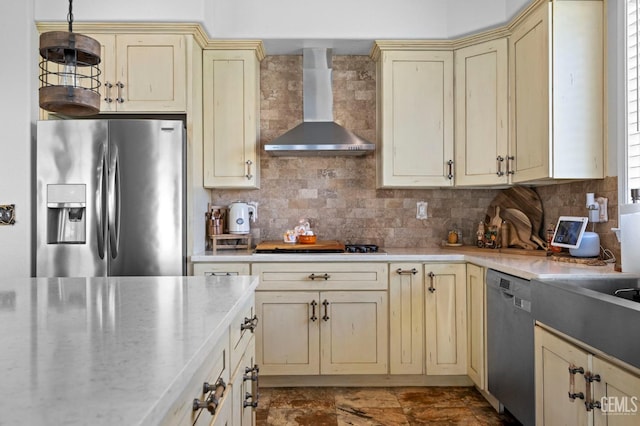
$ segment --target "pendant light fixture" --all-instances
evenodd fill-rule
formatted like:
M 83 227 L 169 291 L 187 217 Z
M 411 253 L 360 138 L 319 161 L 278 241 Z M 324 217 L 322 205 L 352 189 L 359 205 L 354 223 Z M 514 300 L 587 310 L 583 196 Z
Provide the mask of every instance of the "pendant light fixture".
M 100 72 L 99 68 L 101 44 L 93 38 L 84 35 L 73 33 L 72 27 L 73 21 L 72 0 L 69 0 L 69 11 L 67 16 L 68 26 L 68 32 L 60 31 L 52 31 L 41 34 L 39 42 L 40 62 L 40 78 L 39 101 L 40 107 L 48 111 L 70 116 L 85 116 L 97 114 L 100 110 L 99 78 Z

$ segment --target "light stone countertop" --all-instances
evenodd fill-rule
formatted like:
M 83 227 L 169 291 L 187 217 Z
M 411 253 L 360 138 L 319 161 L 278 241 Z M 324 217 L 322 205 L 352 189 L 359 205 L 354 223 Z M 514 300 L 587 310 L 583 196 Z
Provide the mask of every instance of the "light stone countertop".
M 558 279 L 570 277 L 575 278 L 587 278 L 597 276 L 623 275 L 614 270 L 614 265 L 594 266 L 554 261 L 550 257 L 529 255 L 494 253 L 490 250 L 481 250 L 475 251 L 451 249 L 385 248 L 385 253 L 379 254 L 375 253 L 359 254 L 355 253 L 319 254 L 304 253 L 300 254 L 260 254 L 250 253 L 245 250 L 227 251 L 214 255 L 210 252 L 192 256 L 191 263 L 214 262 L 258 263 L 263 262 L 414 262 L 468 262 L 527 279 Z
M 226 330 L 231 319 L 252 294 L 258 284 L 256 277 L 112 277 L 108 278 L 5 278 L 0 281 L 0 425 L 157 425 Z

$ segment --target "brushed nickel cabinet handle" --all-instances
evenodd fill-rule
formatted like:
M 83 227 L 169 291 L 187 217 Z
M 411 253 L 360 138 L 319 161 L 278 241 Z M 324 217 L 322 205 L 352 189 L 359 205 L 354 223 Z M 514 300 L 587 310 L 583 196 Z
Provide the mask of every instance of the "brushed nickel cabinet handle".
M 109 82 L 106 82 L 104 86 L 105 86 L 106 90 L 104 101 L 107 103 L 112 103 L 113 101 L 113 99 L 111 97 L 111 89 L 113 86 L 113 84 Z
M 500 177 L 504 175 L 504 172 L 502 172 L 502 162 L 504 161 L 504 157 L 500 156 L 497 156 L 496 161 L 497 159 L 497 171 L 496 175 Z
M 244 176 L 249 180 L 250 180 L 254 177 L 253 176 L 251 173 L 251 165 L 254 163 L 250 160 L 248 160 L 245 162 L 247 166 L 247 174 Z
M 118 81 L 116 84 L 117 89 L 117 96 L 116 101 L 121 104 L 124 103 L 124 99 L 122 95 L 122 89 L 124 88 L 124 84 L 122 82 Z
M 515 157 L 513 156 L 507 156 L 507 174 L 511 175 L 515 174 L 515 171 L 513 169 L 513 162 L 515 159 Z

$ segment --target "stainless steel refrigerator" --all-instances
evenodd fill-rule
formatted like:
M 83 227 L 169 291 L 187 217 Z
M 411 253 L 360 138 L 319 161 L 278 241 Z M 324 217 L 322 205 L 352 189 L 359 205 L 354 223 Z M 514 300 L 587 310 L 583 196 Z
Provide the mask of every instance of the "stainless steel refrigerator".
M 183 122 L 178 120 L 91 119 L 87 120 L 61 120 L 39 121 L 37 125 L 37 156 L 36 161 L 37 209 L 36 258 L 37 276 L 61 277 L 66 276 L 115 276 L 186 275 L 185 176 L 185 134 Z

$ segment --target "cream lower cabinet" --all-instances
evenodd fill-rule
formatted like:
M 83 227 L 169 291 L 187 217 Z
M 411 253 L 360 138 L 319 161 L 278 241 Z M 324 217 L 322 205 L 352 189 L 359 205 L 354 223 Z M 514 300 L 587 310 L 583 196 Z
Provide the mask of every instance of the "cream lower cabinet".
M 246 275 L 250 274 L 250 263 L 193 263 L 193 275 L 196 276 L 202 275 L 209 276 L 225 276 Z
M 186 36 L 177 34 L 91 34 L 89 35 L 100 42 L 102 59 L 100 66 L 101 74 L 99 78 L 101 83 L 100 92 L 102 96 L 100 108 L 102 113 L 119 112 L 186 112 L 187 73 Z
M 391 374 L 424 374 L 425 359 L 424 350 L 424 274 L 422 265 L 413 263 L 395 263 L 390 265 L 389 282 L 389 302 L 390 350 L 389 357 Z
M 454 129 L 453 78 L 453 55 L 452 51 L 403 50 L 397 49 L 398 45 L 393 42 L 389 47 L 383 40 L 375 44 L 373 57 L 377 60 L 377 132 L 380 146 L 377 155 L 377 175 L 378 187 L 444 187 L 453 186 L 453 133 Z
M 505 185 L 511 180 L 506 166 L 511 163 L 508 148 L 509 141 L 508 114 L 508 45 L 506 37 L 459 49 L 454 52 L 455 75 L 455 186 Z
M 466 269 L 467 325 L 467 374 L 478 388 L 482 390 L 486 389 L 486 320 L 485 322 L 486 312 L 485 268 L 472 264 L 467 264 Z
M 539 326 L 535 326 L 536 400 L 536 425 L 584 425 L 588 424 L 601 425 L 640 425 L 640 373 L 628 371 L 601 357 Z
M 257 314 L 260 319 L 257 331 L 257 361 L 262 375 L 291 375 L 384 374 L 388 373 L 388 340 L 387 265 L 367 263 L 323 264 L 254 264 L 252 273 L 260 275 L 261 283 L 256 294 Z
M 604 1 L 555 0 L 541 3 L 535 11 L 516 24 L 509 38 L 510 106 L 510 154 L 515 157 L 510 168 L 513 173 L 512 182 L 517 183 L 553 179 L 591 179 L 604 177 L 605 82 L 604 25 Z
M 431 264 L 395 263 L 390 265 L 389 293 L 390 297 L 390 331 L 391 341 L 390 348 L 391 374 L 463 375 L 467 374 L 466 273 L 466 264 Z
M 257 44 L 241 50 L 205 49 L 203 53 L 203 126 L 204 186 L 210 188 L 259 188 L 260 167 L 259 126 L 259 113 L 260 97 L 259 68 L 260 58 Z

